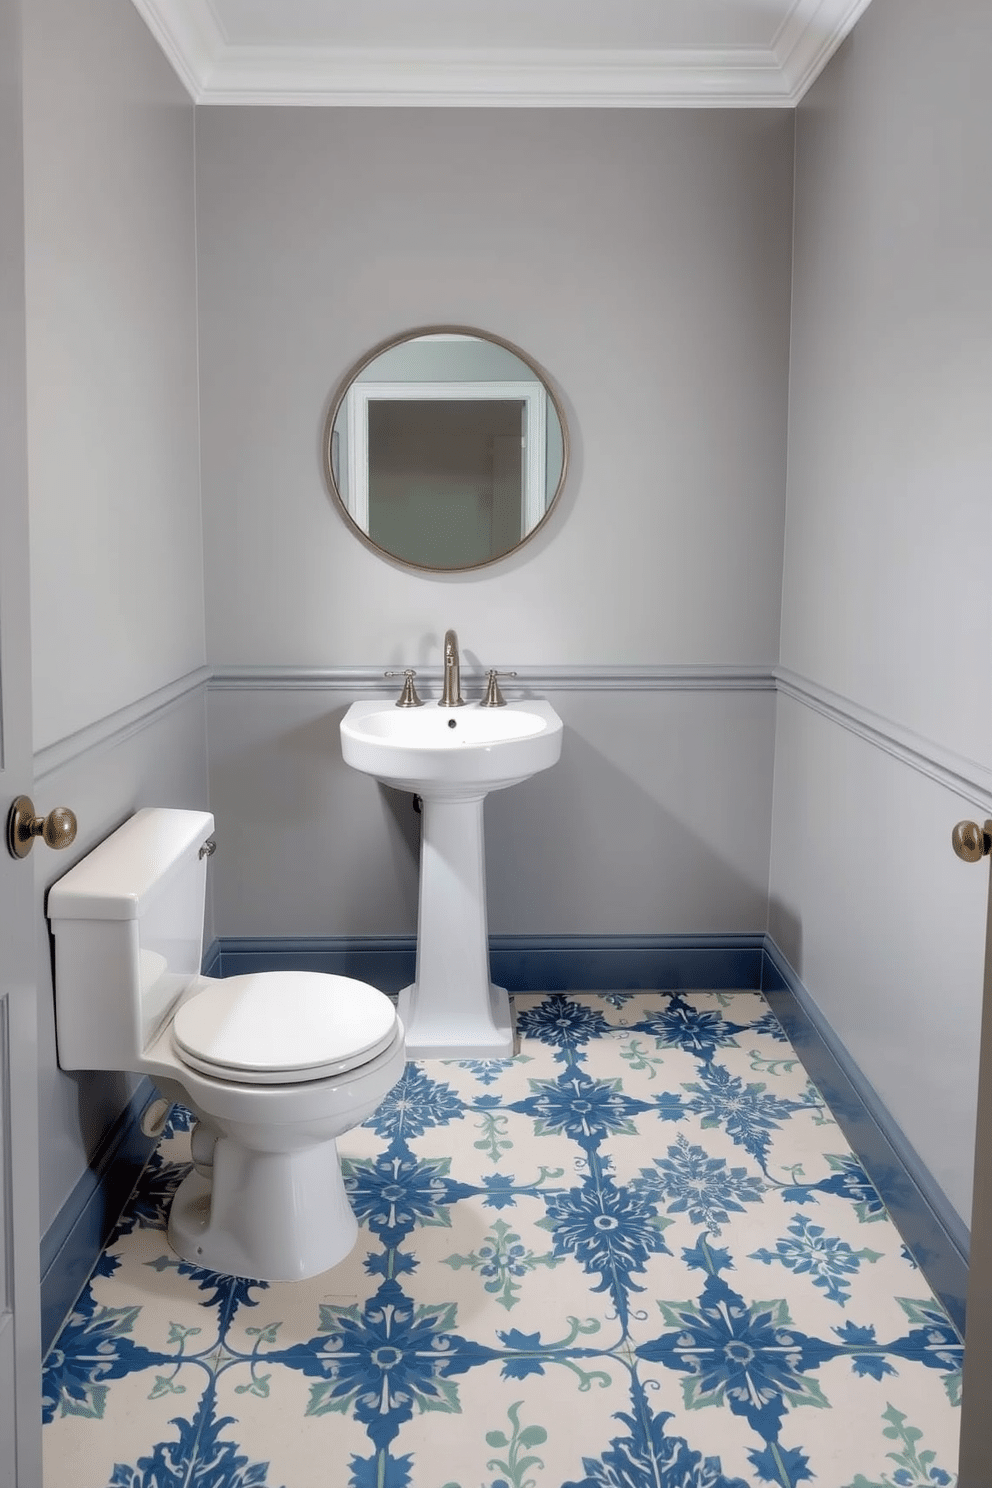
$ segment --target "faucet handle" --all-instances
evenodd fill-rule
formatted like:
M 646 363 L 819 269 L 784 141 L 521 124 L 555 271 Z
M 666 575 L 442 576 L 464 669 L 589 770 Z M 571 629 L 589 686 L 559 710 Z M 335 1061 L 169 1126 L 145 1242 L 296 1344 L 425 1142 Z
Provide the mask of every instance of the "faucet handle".
M 405 680 L 400 696 L 396 703 L 396 707 L 415 707 L 422 706 L 422 702 L 415 689 L 413 679 L 416 675 L 416 670 L 407 667 L 402 674 Z M 387 678 L 393 678 L 401 674 L 395 671 L 386 671 L 383 675 Z
M 518 674 L 514 671 L 499 671 L 491 668 L 488 672 L 488 679 L 485 693 L 480 705 L 484 707 L 499 707 L 505 705 L 505 699 L 502 694 L 497 681 L 498 677 L 514 677 Z

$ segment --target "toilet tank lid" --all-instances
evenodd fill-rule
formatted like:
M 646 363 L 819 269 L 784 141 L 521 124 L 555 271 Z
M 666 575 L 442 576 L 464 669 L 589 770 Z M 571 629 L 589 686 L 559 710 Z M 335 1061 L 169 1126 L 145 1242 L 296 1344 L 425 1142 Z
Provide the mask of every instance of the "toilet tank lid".
M 89 919 L 124 920 L 139 917 L 156 886 L 209 837 L 215 826 L 211 813 L 169 808 L 142 808 L 76 863 L 49 891 L 47 911 L 49 919 Z

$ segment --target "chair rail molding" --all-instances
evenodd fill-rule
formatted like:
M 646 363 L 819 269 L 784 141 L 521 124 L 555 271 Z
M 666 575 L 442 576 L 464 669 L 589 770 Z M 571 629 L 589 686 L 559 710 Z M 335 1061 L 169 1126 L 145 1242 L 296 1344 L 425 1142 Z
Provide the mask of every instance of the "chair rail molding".
M 771 665 L 741 666 L 562 666 L 517 666 L 512 689 L 526 693 L 537 691 L 775 691 L 776 682 Z M 355 693 L 388 692 L 390 684 L 385 680 L 385 666 L 311 667 L 261 667 L 228 665 L 215 667 L 209 681 L 209 690 L 320 690 Z M 462 681 L 484 689 L 487 673 L 485 669 L 462 664 Z M 433 667 L 418 667 L 418 682 L 441 685 L 443 678 L 441 665 Z M 388 664 L 391 670 L 401 670 L 409 662 L 399 660 Z
M 210 667 L 202 666 L 96 721 L 36 751 L 34 755 L 34 778 L 36 782 L 75 759 L 93 750 L 117 745 L 147 726 L 168 709 L 188 696 L 207 685 L 211 675 Z
M 520 694 L 666 692 L 767 692 L 782 696 L 819 714 L 934 781 L 985 813 L 992 813 L 992 770 L 788 668 L 759 665 L 550 665 L 517 667 L 513 685 Z M 199 690 L 248 692 L 319 691 L 356 696 L 388 693 L 385 665 L 319 667 L 230 665 L 202 666 L 114 712 L 35 752 L 35 782 L 84 754 L 121 743 L 156 720 L 164 712 Z M 481 692 L 485 685 L 486 669 L 465 666 L 462 680 Z M 421 683 L 440 689 L 443 679 L 441 666 L 418 668 Z M 392 662 L 393 671 L 404 663 Z
M 853 733 L 986 812 L 992 811 L 992 768 L 963 756 L 899 723 L 786 668 L 778 667 L 774 672 L 777 691 Z

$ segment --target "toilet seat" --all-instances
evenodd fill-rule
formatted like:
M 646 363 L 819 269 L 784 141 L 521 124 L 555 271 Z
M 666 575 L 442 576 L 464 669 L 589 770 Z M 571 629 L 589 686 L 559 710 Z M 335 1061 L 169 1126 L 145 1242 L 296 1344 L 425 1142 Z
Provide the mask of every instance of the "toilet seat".
M 331 1078 L 370 1062 L 390 1044 L 396 1034 L 397 1014 L 386 995 L 355 979 L 312 972 L 268 972 L 208 981 L 177 1009 L 172 1025 L 172 1041 L 178 1058 L 186 1065 L 216 1079 L 248 1084 L 292 1084 Z

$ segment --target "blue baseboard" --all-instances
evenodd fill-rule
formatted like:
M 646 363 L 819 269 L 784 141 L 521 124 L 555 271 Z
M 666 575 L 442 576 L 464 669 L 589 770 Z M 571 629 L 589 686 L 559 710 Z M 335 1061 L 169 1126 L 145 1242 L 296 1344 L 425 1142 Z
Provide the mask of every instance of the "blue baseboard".
M 157 1093 L 150 1080 L 143 1078 L 124 1110 L 107 1133 L 87 1169 L 40 1242 L 42 1352 L 44 1356 L 80 1294 L 132 1190 L 155 1145 L 155 1139 L 144 1136 L 139 1123 L 144 1110 Z
M 959 1331 L 964 1335 L 969 1243 L 968 1230 L 877 1094 L 828 1023 L 772 939 L 767 936 L 762 990 L 851 1147 L 867 1171 L 915 1260 Z
M 925 1277 L 963 1335 L 969 1238 L 961 1221 L 770 937 L 758 932 L 750 935 L 670 936 L 491 936 L 490 956 L 492 979 L 512 992 L 713 988 L 762 991 L 786 1030 L 810 1076 L 875 1185 Z M 155 1143 L 140 1131 L 140 1114 L 156 1091 L 144 1080 L 42 1242 L 42 1326 L 45 1351 L 73 1306 Z M 227 938 L 213 941 L 203 958 L 204 973 L 220 977 L 271 970 L 312 970 L 353 977 L 393 994 L 414 980 L 415 937 L 401 937 Z
M 511 992 L 532 991 L 712 987 L 760 990 L 765 938 L 764 934 L 695 936 L 490 936 L 490 962 L 493 981 Z M 208 975 L 229 976 L 254 971 L 298 969 L 350 976 L 393 994 L 414 981 L 416 941 L 413 935 L 400 937 L 242 938 L 215 940 L 207 951 L 203 968 Z

